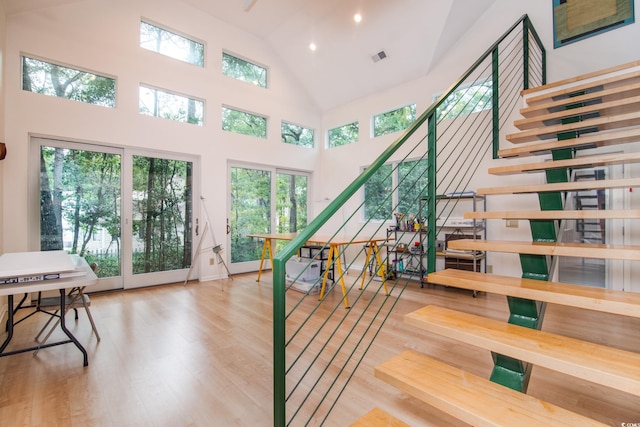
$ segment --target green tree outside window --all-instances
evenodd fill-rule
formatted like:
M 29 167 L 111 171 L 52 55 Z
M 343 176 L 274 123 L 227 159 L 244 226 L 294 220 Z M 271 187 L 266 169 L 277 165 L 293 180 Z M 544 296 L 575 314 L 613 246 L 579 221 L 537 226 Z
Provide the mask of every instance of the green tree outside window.
M 22 89 L 27 91 L 108 107 L 115 108 L 116 90 L 116 84 L 115 79 L 94 74 L 23 56 L 22 61 Z
M 314 144 L 314 131 L 310 129 L 284 122 L 281 123 L 281 134 L 282 142 L 296 145 L 300 146 L 313 148 Z
M 267 70 L 266 68 L 242 59 L 236 57 L 227 53 L 223 52 L 222 57 L 222 73 L 227 76 L 250 83 L 263 88 L 267 88 Z
M 453 119 L 460 116 L 482 111 L 487 110 L 492 108 L 492 80 L 488 80 L 479 82 L 467 87 L 458 89 L 449 95 L 438 108 L 437 113 L 437 120 L 448 119 Z
M 139 112 L 143 114 L 201 126 L 203 125 L 204 109 L 204 102 L 199 100 L 180 95 L 174 94 L 150 87 L 140 86 L 139 99 Z
M 395 132 L 401 131 L 409 127 L 409 125 L 415 121 L 416 117 L 416 104 L 412 104 L 407 106 L 374 116 L 374 137 L 376 137 Z
M 364 213 L 367 220 L 377 220 L 384 221 L 390 219 L 393 213 L 392 204 L 392 164 L 385 164 L 365 183 L 364 189 L 365 199 Z
M 197 66 L 204 67 L 204 44 L 179 35 L 172 32 L 148 23 L 141 21 L 140 30 L 140 46 L 144 48 Z
M 359 126 L 358 121 L 335 128 L 328 130 L 328 147 L 331 148 L 349 144 L 353 142 L 358 141 L 359 137 Z
M 222 129 L 226 131 L 267 139 L 267 119 L 261 116 L 225 107 L 222 107 Z

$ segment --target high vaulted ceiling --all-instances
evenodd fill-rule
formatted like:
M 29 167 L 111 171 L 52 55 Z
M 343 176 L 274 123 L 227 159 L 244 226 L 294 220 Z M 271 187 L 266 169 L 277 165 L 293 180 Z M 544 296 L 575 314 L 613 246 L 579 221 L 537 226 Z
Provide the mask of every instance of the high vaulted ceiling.
M 324 111 L 381 90 L 424 76 L 457 41 L 473 23 L 495 0 L 176 0 L 188 4 L 232 25 L 236 26 L 265 40 L 301 83 L 319 108 Z M 3 0 L 8 14 L 82 1 L 78 0 Z M 371 58 L 383 50 L 387 58 L 376 62 Z M 353 18 L 356 13 L 362 14 L 362 21 L 356 24 Z M 308 48 L 311 41 L 318 46 L 314 53 Z

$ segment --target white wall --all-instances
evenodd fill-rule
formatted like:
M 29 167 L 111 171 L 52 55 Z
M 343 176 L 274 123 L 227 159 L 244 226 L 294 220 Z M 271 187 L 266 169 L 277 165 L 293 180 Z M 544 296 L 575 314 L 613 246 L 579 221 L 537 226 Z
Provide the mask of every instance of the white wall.
M 0 142 L 5 142 L 5 85 L 5 81 L 4 64 L 5 60 L 6 20 L 5 7 L 4 0 L 0 0 Z M 4 230 L 3 212 L 4 198 L 4 191 L 3 191 L 5 179 L 4 174 L 4 165 L 7 161 L 0 161 L 0 230 Z M 7 311 L 7 303 L 3 302 L 0 306 L 0 322 L 4 322 L 4 316 Z M 3 254 L 3 239 L 0 237 L 0 254 Z
M 523 14 L 528 13 L 547 50 L 549 82 L 639 59 L 635 42 L 640 39 L 640 24 L 636 23 L 557 49 L 553 50 L 552 2 L 536 0 L 497 0 L 445 57 L 422 77 L 328 111 L 318 111 L 300 86 L 262 41 L 184 4 L 171 0 L 88 0 L 66 6 L 9 16 L 7 24 L 5 79 L 7 111 L 0 116 L 6 118 L 4 133 L 10 154 L 0 165 L 0 175 L 11 176 L 11 184 L 4 178 L 0 187 L 0 200 L 11 200 L 11 205 L 0 209 L 0 220 L 12 227 L 2 227 L 0 247 L 7 251 L 28 250 L 29 227 L 26 208 L 28 195 L 27 164 L 29 134 L 33 134 L 124 146 L 154 148 L 200 155 L 203 168 L 201 193 L 207 200 L 226 201 L 226 172 L 228 159 L 315 171 L 311 198 L 315 209 L 321 209 L 358 175 L 361 167 L 370 164 L 399 134 L 393 134 L 374 139 L 369 137 L 369 123 L 372 115 L 415 102 L 419 113 L 430 105 L 433 95 L 447 88 L 508 28 Z M 20 89 L 20 57 L 24 53 L 115 76 L 118 80 L 118 107 L 112 110 L 25 92 Z M 139 17 L 144 17 L 206 41 L 207 64 L 204 70 L 138 48 Z M 206 99 L 205 127 L 198 127 L 139 115 L 137 92 L 141 82 Z M 281 119 L 315 128 L 322 148 L 326 129 L 357 120 L 361 125 L 359 142 L 329 150 L 318 148 L 312 150 L 280 143 L 279 124 Z M 270 66 L 272 88 L 265 90 L 219 75 L 222 48 Z M 220 131 L 220 107 L 223 103 L 269 116 L 271 127 L 267 141 Z M 215 236 L 225 236 L 226 203 L 212 203 L 209 208 Z M 491 209 L 508 209 L 514 198 L 505 197 L 491 205 Z M 525 239 L 528 226 L 517 230 Z M 635 0 L 636 11 L 640 10 L 640 0 Z M 415 54 L 421 54 L 417 42 Z
M 6 101 L 11 107 L 6 113 L 6 137 L 10 158 L 4 162 L 5 175 L 13 177 L 10 183 L 3 179 L 4 197 L 12 203 L 3 210 L 4 220 L 12 226 L 3 228 L 2 239 L 5 251 L 22 251 L 32 249 L 27 244 L 31 227 L 27 220 L 28 186 L 27 166 L 30 135 L 50 136 L 73 140 L 181 152 L 200 156 L 202 169 L 202 196 L 209 201 L 207 207 L 215 234 L 219 240 L 226 235 L 227 160 L 291 167 L 311 172 L 316 168 L 317 150 L 280 143 L 280 119 L 320 130 L 320 114 L 302 89 L 264 42 L 181 2 L 170 0 L 89 0 L 62 6 L 9 16 L 7 28 L 6 71 Z M 21 53 L 117 77 L 117 107 L 112 109 L 21 91 L 20 62 Z M 139 48 L 139 28 L 141 16 L 206 42 L 206 65 L 203 69 Z M 205 125 L 201 127 L 138 114 L 138 89 L 140 82 L 205 100 Z M 221 53 L 224 49 L 270 67 L 270 86 L 267 90 L 221 75 Z M 223 104 L 266 115 L 270 126 L 266 140 L 221 131 L 221 108 Z
M 5 87 L 6 87 L 5 80 L 4 64 L 6 55 L 5 43 L 6 37 L 6 17 L 4 0 L 0 0 L 0 142 L 5 142 Z M 4 173 L 4 167 L 6 161 L 0 161 L 0 230 L 4 230 L 4 208 L 4 185 L 5 180 Z M 0 237 L 0 254 L 3 253 L 3 239 Z
M 354 180 L 363 166 L 371 164 L 389 144 L 399 137 L 399 133 L 371 139 L 369 128 L 372 116 L 409 103 L 416 102 L 418 115 L 431 105 L 433 96 L 447 89 L 513 24 L 525 13 L 529 16 L 547 51 L 548 83 L 640 59 L 637 43 L 640 38 L 640 24 L 636 16 L 636 23 L 583 40 L 557 49 L 553 49 L 553 22 L 551 1 L 530 0 L 496 0 L 440 62 L 433 67 L 424 77 L 355 101 L 323 113 L 322 128 L 326 130 L 358 120 L 360 124 L 360 141 L 346 146 L 338 147 L 322 152 L 320 176 L 323 183 L 322 197 L 334 198 L 345 186 L 345 180 Z M 488 201 L 489 210 L 518 210 L 538 207 L 537 196 L 493 196 Z M 488 232 L 490 238 L 500 238 L 512 240 L 531 240 L 529 225 L 521 220 L 518 229 L 506 228 L 504 222 L 490 221 Z M 516 254 L 492 254 L 489 262 L 494 268 L 494 272 L 509 275 L 521 275 L 521 270 Z M 504 177 L 484 175 L 474 181 L 474 188 L 504 185 Z M 510 185 L 544 179 L 542 175 L 509 176 Z M 499 165 L 500 160 L 486 160 L 487 167 Z M 354 197 L 350 206 L 357 206 L 360 202 L 360 196 Z M 640 9 L 640 0 L 635 0 L 636 15 Z M 515 129 L 505 129 L 503 133 L 513 133 Z M 418 43 L 415 54 L 420 54 Z M 356 230 L 357 224 L 349 225 Z M 502 146 L 506 146 L 506 141 L 501 141 Z M 397 154 L 392 159 L 401 158 Z

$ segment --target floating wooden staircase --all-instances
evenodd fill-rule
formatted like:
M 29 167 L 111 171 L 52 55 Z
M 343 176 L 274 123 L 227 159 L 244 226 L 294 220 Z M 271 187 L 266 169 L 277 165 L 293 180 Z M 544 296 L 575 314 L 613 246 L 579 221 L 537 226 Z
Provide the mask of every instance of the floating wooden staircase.
M 594 192 L 612 189 L 632 189 L 640 187 L 640 178 L 572 180 L 576 169 L 638 163 L 640 155 L 635 143 L 640 143 L 640 61 L 522 92 L 526 105 L 520 112 L 524 118 L 514 123 L 521 131 L 505 138 L 516 146 L 498 151 L 500 157 L 520 157 L 551 155 L 550 159 L 491 168 L 489 174 L 545 173 L 547 183 L 476 189 L 477 193 L 484 195 L 537 193 L 541 210 L 530 211 L 468 212 L 466 218 L 492 220 L 516 219 L 529 220 L 533 241 L 454 240 L 448 243 L 451 249 L 519 254 L 523 273 L 521 278 L 450 269 L 429 274 L 428 283 L 505 295 L 511 312 L 507 322 L 435 306 L 427 306 L 407 315 L 404 323 L 492 352 L 495 367 L 489 379 L 480 378 L 442 362 L 408 350 L 375 368 L 376 377 L 437 408 L 475 426 L 554 425 L 580 426 L 604 424 L 525 394 L 533 366 L 539 366 L 590 382 L 596 387 L 618 390 L 640 398 L 640 354 L 546 332 L 541 330 L 546 304 L 554 304 L 636 318 L 640 318 L 640 294 L 551 281 L 551 265 L 555 257 L 574 257 L 640 262 L 640 245 L 609 244 L 603 235 L 601 240 L 585 238 L 575 243 L 558 242 L 562 220 L 589 221 L 601 224 L 610 219 L 640 220 L 639 209 L 591 209 L 581 204 L 565 211 L 567 192 Z M 611 148 L 616 152 L 601 153 Z

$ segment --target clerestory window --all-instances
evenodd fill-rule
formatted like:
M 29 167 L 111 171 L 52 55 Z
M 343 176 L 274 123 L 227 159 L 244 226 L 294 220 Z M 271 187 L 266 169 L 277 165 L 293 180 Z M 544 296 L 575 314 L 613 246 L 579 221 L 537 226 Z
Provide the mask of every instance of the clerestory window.
M 204 101 L 150 87 L 141 85 L 139 91 L 139 113 L 162 118 L 202 126 L 204 114 Z
M 24 56 L 22 56 L 22 89 L 28 91 L 107 107 L 114 108 L 116 100 L 116 80 L 110 77 L 102 76 L 97 74 L 68 67 Z
M 328 130 L 328 148 L 332 148 L 340 146 L 349 144 L 353 142 L 358 141 L 359 137 L 359 126 L 358 121 L 351 123 Z
M 141 21 L 140 30 L 140 46 L 144 48 L 178 60 L 202 67 L 204 67 L 204 44 L 155 25 Z
M 268 78 L 267 69 L 264 67 L 249 61 L 237 57 L 228 53 L 224 52 L 222 54 L 222 73 L 227 76 L 256 85 L 263 88 L 267 88 Z
M 222 130 L 267 139 L 267 121 L 266 117 L 226 107 L 222 107 Z
M 314 130 L 282 121 L 281 124 L 281 134 L 282 142 L 296 145 L 300 146 L 314 148 Z
M 410 124 L 414 122 L 416 118 L 416 104 L 412 104 L 394 110 L 373 116 L 373 136 L 376 137 L 395 132 L 401 131 L 407 128 Z

